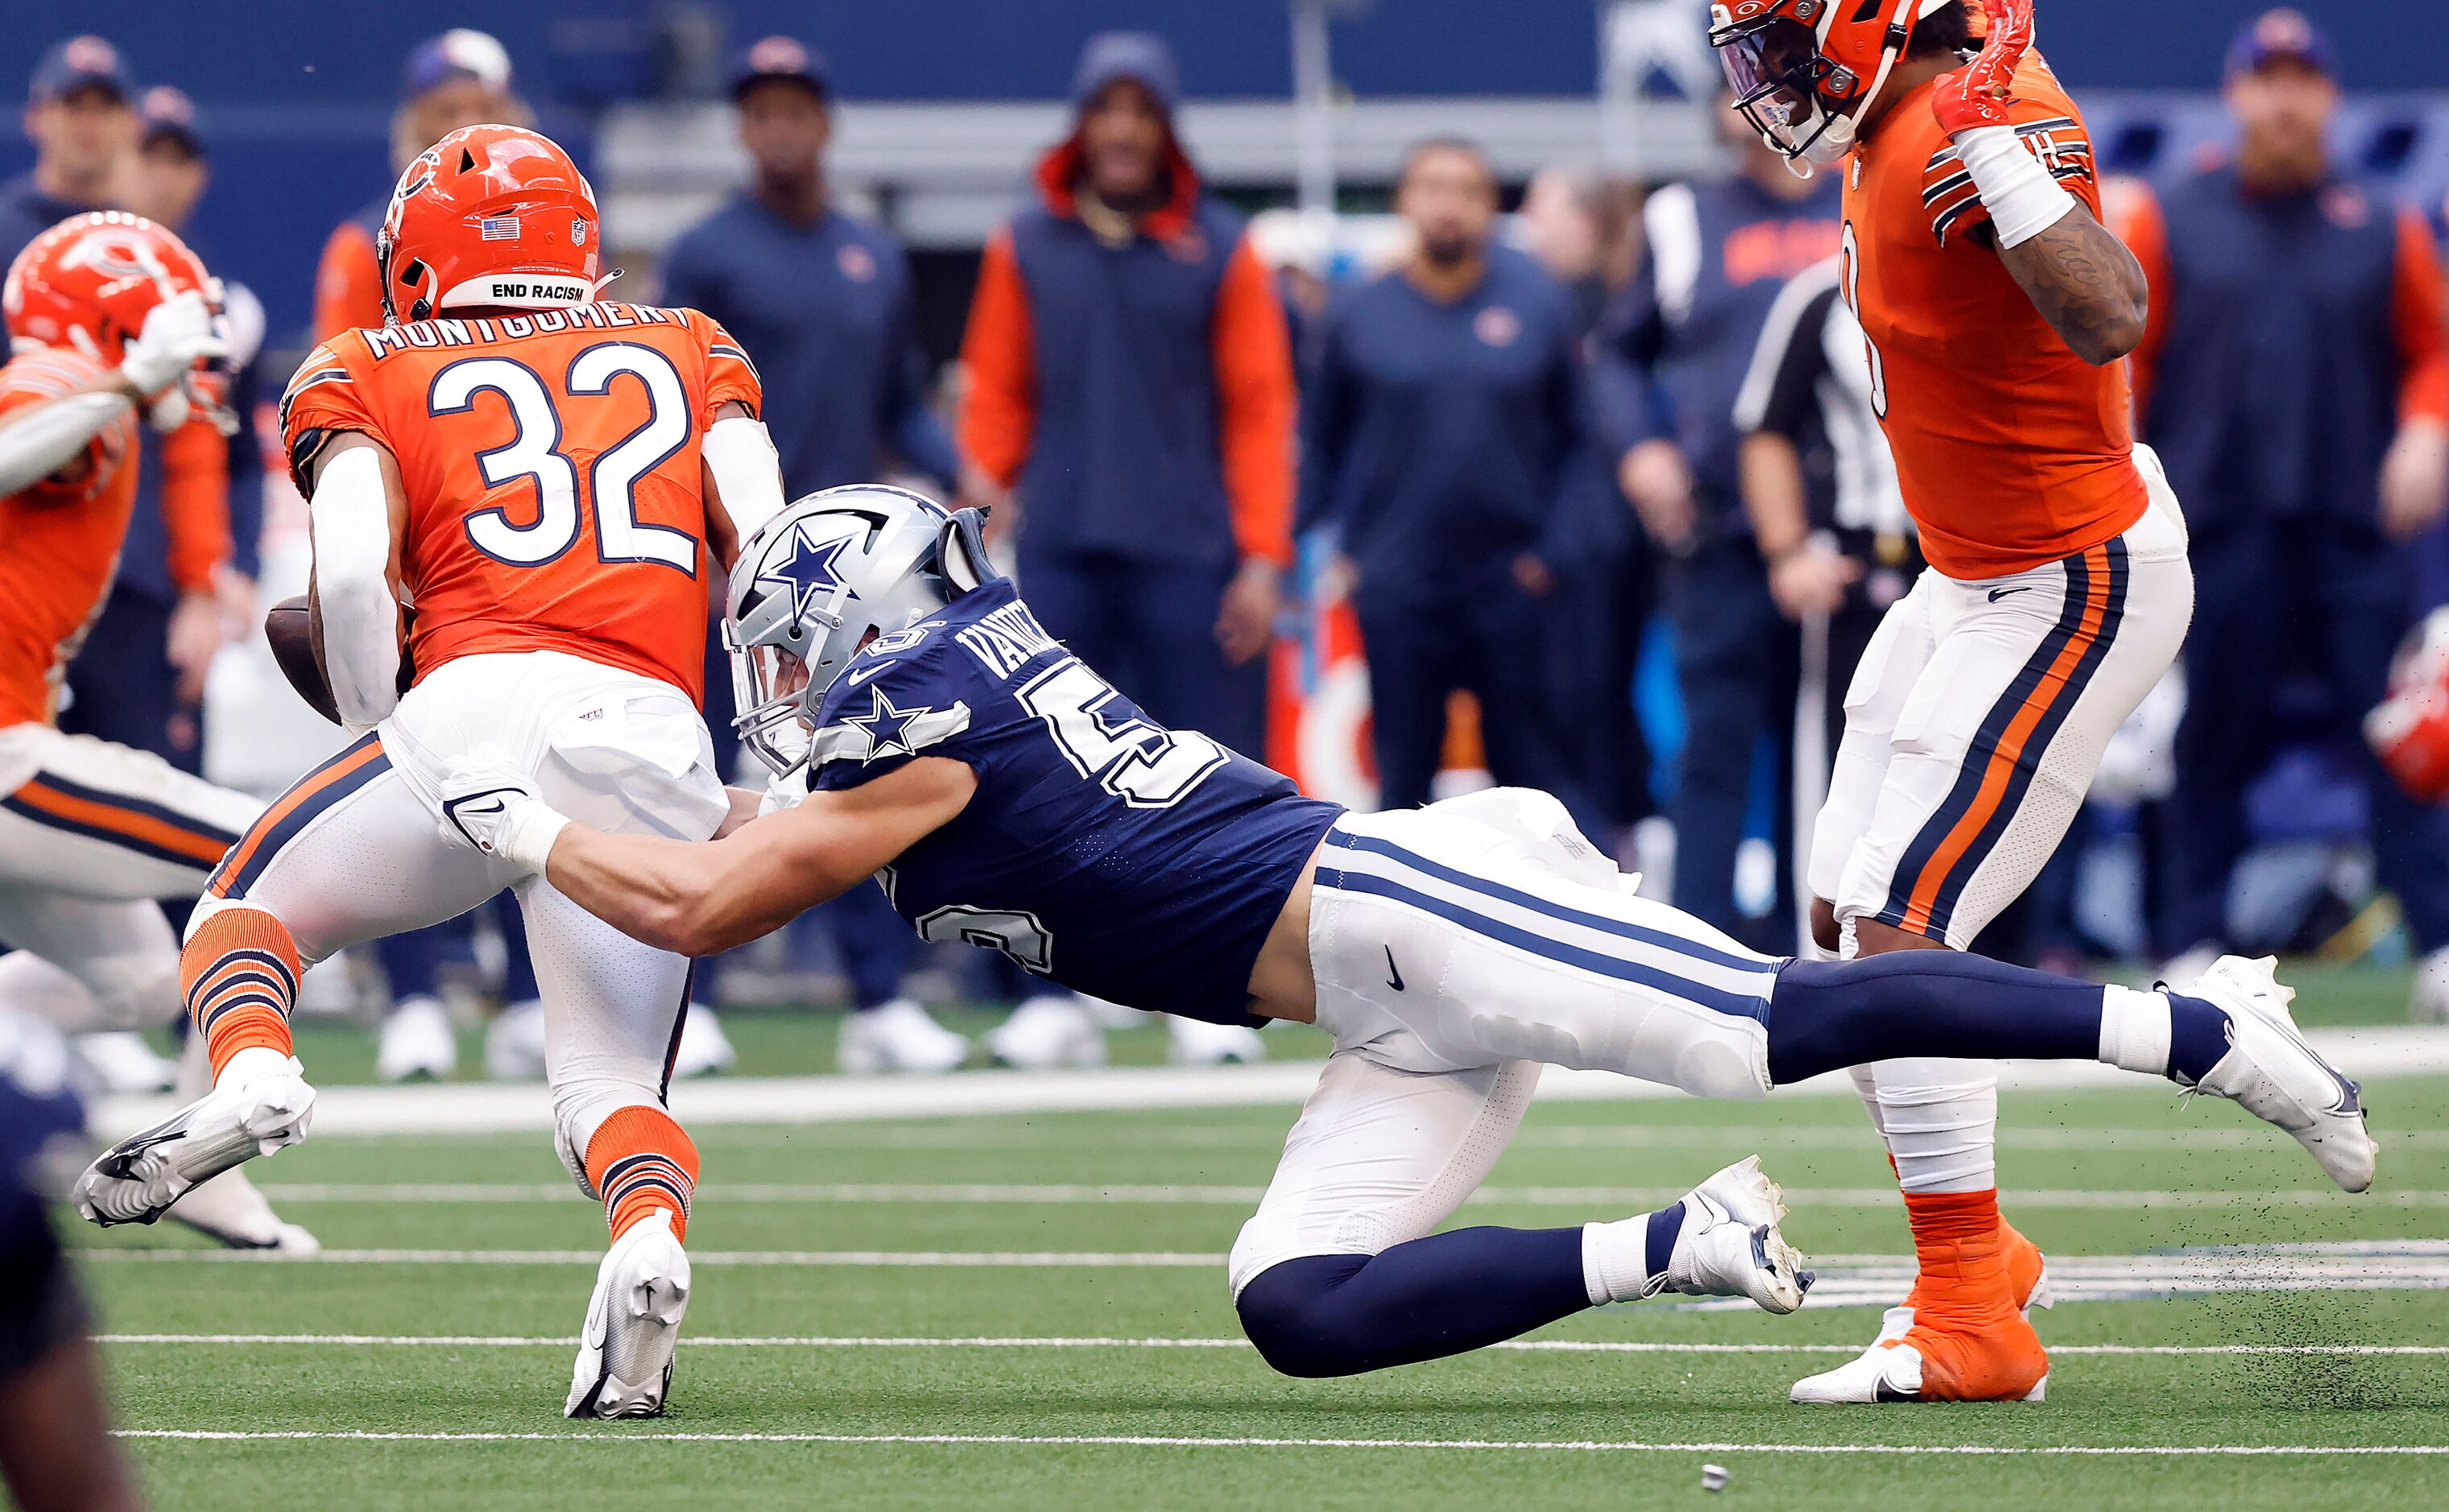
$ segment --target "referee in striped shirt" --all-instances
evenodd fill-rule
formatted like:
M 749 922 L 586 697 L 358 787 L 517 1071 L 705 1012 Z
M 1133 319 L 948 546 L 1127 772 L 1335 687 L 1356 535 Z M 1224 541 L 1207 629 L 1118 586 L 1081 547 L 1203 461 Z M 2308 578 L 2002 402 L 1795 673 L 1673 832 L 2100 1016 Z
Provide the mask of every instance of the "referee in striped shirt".
M 1903 596 L 1924 565 L 1875 409 L 1864 336 L 1839 291 L 1840 259 L 1832 258 L 1805 269 L 1784 285 L 1770 310 L 1735 403 L 1742 498 L 1768 572 L 1771 596 L 1782 612 L 1802 629 L 1803 654 L 1793 751 L 1796 897 L 1809 899 L 1800 880 L 1844 724 L 1843 700 L 1854 671 L 1889 605 Z

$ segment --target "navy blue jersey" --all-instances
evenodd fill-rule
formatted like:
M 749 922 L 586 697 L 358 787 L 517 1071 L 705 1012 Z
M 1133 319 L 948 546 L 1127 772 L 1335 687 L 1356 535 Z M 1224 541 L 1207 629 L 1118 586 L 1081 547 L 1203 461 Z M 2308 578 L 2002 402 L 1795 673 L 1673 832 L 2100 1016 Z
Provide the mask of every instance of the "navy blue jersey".
M 902 854 L 882 875 L 895 907 L 928 940 L 956 940 L 998 949 L 1026 968 L 1082 993 L 1148 1010 L 1232 1024 L 1246 1017 L 1246 982 L 1272 923 L 1340 806 L 1303 796 L 1288 779 L 1194 732 L 1165 730 L 1045 632 L 1007 580 L 974 589 L 914 627 L 879 638 L 850 663 L 824 698 L 814 740 L 815 789 L 852 789 L 923 755 L 959 759 L 974 771 L 978 786 L 963 813 Z

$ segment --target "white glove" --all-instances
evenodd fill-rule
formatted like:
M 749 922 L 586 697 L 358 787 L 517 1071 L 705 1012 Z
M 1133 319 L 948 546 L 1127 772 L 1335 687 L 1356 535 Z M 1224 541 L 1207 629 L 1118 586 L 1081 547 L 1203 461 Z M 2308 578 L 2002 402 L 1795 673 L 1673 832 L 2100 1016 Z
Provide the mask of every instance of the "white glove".
M 447 843 L 465 846 L 507 861 L 527 871 L 541 874 L 555 841 L 569 820 L 536 796 L 529 783 L 503 762 L 480 754 L 454 758 L 447 767 L 441 792 L 441 833 Z
M 139 335 L 126 346 L 119 373 L 129 384 L 149 398 L 175 384 L 202 358 L 222 355 L 227 348 L 216 316 L 202 292 L 189 289 L 162 301 L 147 314 Z
M 777 812 L 794 807 L 809 795 L 808 768 L 803 764 L 770 779 L 761 797 L 758 816 L 762 817 Z

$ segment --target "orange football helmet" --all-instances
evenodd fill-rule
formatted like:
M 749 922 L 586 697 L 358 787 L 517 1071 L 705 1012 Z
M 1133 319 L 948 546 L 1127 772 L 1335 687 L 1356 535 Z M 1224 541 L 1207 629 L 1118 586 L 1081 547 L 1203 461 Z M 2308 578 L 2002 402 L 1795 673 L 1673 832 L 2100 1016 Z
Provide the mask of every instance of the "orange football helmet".
M 397 183 L 377 240 L 377 257 L 386 312 L 394 321 L 414 321 L 466 308 L 561 309 L 590 301 L 600 286 L 600 217 L 591 186 L 563 148 L 538 132 L 510 125 L 479 124 L 448 134 L 411 163 Z
M 1851 148 L 1856 116 L 1878 95 L 1908 46 L 1917 20 L 1960 0 L 1720 0 L 1711 6 L 1710 42 L 1736 94 L 1735 105 L 1771 146 L 1808 175 L 1810 164 L 1833 162 Z
M 108 368 L 118 364 L 155 306 L 183 292 L 197 290 L 218 310 L 222 288 L 192 251 L 172 232 L 142 217 L 119 211 L 94 211 L 67 218 L 36 238 L 16 257 L 0 290 L 0 306 L 11 342 L 74 350 Z

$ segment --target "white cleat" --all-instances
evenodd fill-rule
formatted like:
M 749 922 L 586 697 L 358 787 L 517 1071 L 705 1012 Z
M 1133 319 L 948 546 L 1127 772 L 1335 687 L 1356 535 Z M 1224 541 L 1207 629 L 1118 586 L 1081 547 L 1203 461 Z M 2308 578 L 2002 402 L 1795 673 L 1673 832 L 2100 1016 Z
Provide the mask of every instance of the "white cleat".
M 671 1074 L 675 1081 L 717 1074 L 730 1069 L 736 1063 L 738 1054 L 722 1028 L 714 1008 L 693 1002 L 687 1005 Z
M 535 1081 L 546 1076 L 546 1016 L 541 1000 L 530 999 L 508 1005 L 487 1026 L 484 1053 L 486 1075 L 495 1081 Z
M 139 1034 L 127 1030 L 81 1034 L 71 1041 L 79 1062 L 94 1086 L 104 1093 L 128 1096 L 164 1093 L 172 1090 L 177 1079 L 177 1062 L 156 1054 Z
M 2229 1051 L 2199 1081 L 2197 1090 L 2231 1099 L 2255 1115 L 2293 1135 L 2341 1188 L 2355 1194 L 2368 1189 L 2374 1177 L 2378 1149 L 2367 1129 L 2358 1083 L 2344 1077 L 2312 1049 L 2294 1024 L 2288 1005 L 2295 992 L 2274 979 L 2275 958 L 2223 957 L 2183 992 L 2219 1005 L 2228 1016 Z
M 1803 1268 L 1803 1255 L 1784 1239 L 1778 1226 L 1787 1213 L 1779 1185 L 1764 1174 L 1756 1155 L 1718 1172 L 1684 1197 L 1685 1218 L 1670 1254 L 1662 1290 L 1696 1296 L 1748 1297 L 1765 1311 L 1783 1314 L 1799 1310 L 1815 1277 Z
M 228 1249 L 265 1252 L 292 1257 L 310 1258 L 320 1252 L 319 1240 L 303 1227 L 282 1220 L 242 1170 L 230 1170 L 197 1185 L 169 1208 L 165 1215 Z
M 1923 1362 L 1920 1350 L 1909 1343 L 1899 1343 L 1913 1328 L 1916 1312 L 1909 1307 L 1886 1309 L 1877 1342 L 1858 1357 L 1828 1371 L 1797 1381 L 1790 1389 L 1790 1401 L 1804 1405 L 1861 1405 L 1922 1403 Z M 2018 1401 L 2035 1403 L 2046 1401 L 2047 1372 Z
M 668 1212 L 657 1211 L 631 1226 L 611 1247 L 602 1262 L 584 1328 L 564 1415 L 570 1418 L 656 1417 L 664 1414 L 679 1331 L 691 1290 L 690 1262 L 671 1230 Z
M 943 1027 L 916 1000 L 897 998 L 877 1006 L 846 1015 L 841 1028 L 838 1050 L 838 1070 L 847 1075 L 873 1075 L 889 1073 L 939 1074 L 956 1069 L 966 1061 L 970 1043 L 965 1037 Z
M 1168 1014 L 1170 1032 L 1168 1058 L 1173 1063 L 1193 1066 L 1209 1066 L 1229 1063 L 1255 1063 L 1265 1059 L 1265 1045 L 1258 1030 L 1244 1024 L 1222 1024 Z
M 420 1077 L 436 1081 L 452 1078 L 457 1067 L 457 1045 L 453 1024 L 440 1001 L 429 995 L 420 994 L 399 1001 L 382 1022 L 376 1066 L 376 1079 L 384 1082 L 398 1082 Z
M 2449 946 L 2427 953 L 2418 964 L 2409 1004 L 2409 1019 L 2416 1024 L 2449 1024 Z
M 316 1096 L 297 1059 L 264 1049 L 241 1051 L 221 1084 L 164 1121 L 124 1139 L 97 1158 L 76 1180 L 70 1193 L 79 1214 L 97 1224 L 151 1223 L 196 1186 L 260 1155 L 269 1155 L 306 1137 Z
M 1075 996 L 1068 993 L 1044 993 L 1027 1000 L 1000 1025 L 984 1035 L 984 1044 L 996 1061 L 1011 1067 L 1029 1070 L 1101 1066 L 1107 1063 L 1107 1045 L 1091 1009 Z

